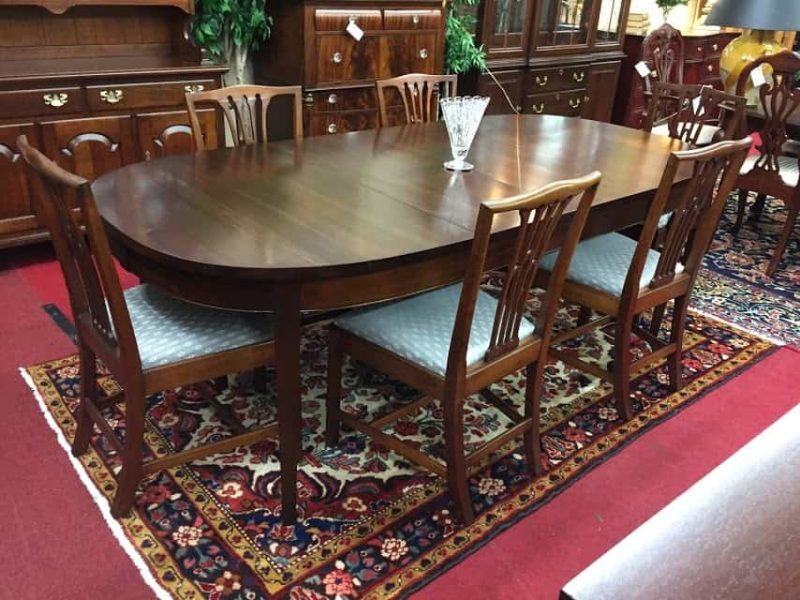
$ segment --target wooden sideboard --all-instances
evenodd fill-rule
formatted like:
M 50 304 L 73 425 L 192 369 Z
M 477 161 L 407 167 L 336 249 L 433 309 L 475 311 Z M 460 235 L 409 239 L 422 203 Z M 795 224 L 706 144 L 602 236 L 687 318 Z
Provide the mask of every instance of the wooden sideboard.
M 495 77 L 487 73 L 474 76 L 465 88 L 492 98 L 487 112 L 496 114 L 513 112 L 578 116 L 604 121 L 610 121 L 621 61 L 623 57 L 620 35 L 628 16 L 630 0 L 600 0 L 582 3 L 562 3 L 556 0 L 483 0 L 478 10 L 477 40 L 486 50 L 488 67 Z M 509 96 L 509 103 L 501 86 Z
M 739 34 L 735 32 L 692 32 L 683 34 L 684 44 L 684 83 L 710 85 L 719 89 L 723 88 L 719 70 L 720 56 L 726 45 Z M 647 111 L 647 104 L 643 80 L 635 70 L 635 66 L 641 59 L 644 36 L 626 34 L 624 48 L 625 56 L 614 111 L 613 122 L 640 129 Z
M 107 6 L 91 0 L 80 0 L 89 6 L 70 6 L 68 0 L 31 0 L 29 5 L 0 5 L 0 190 L 0 248 L 44 240 L 48 236 L 35 217 L 37 197 L 16 146 L 16 138 L 23 133 L 38 147 L 67 169 L 91 180 L 123 165 L 164 155 L 193 151 L 193 140 L 184 98 L 186 91 L 217 88 L 226 66 L 201 63 L 200 51 L 189 42 L 187 26 L 194 2 L 187 0 L 154 0 L 147 2 L 128 1 L 138 6 Z M 215 144 L 219 132 L 214 111 L 206 111 L 203 118 L 210 144 Z
M 374 81 L 410 73 L 443 73 L 444 65 L 443 55 L 445 16 L 441 0 L 326 0 L 272 0 L 268 6 L 276 24 L 271 37 L 253 59 L 256 83 L 272 85 L 302 85 L 304 89 L 303 115 L 305 135 L 321 135 L 378 127 L 378 108 Z M 270 116 L 270 139 L 289 137 L 288 120 Z M 365 33 L 359 41 L 345 31 L 351 21 Z M 399 97 L 390 112 L 390 119 L 400 117 Z

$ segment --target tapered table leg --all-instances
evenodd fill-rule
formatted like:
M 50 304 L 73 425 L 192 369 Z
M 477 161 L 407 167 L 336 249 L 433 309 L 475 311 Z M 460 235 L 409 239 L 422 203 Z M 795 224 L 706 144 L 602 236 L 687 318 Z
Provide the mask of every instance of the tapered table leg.
M 301 454 L 302 430 L 300 395 L 300 325 L 299 286 L 283 286 L 276 291 L 275 318 L 275 365 L 276 369 L 281 478 L 282 522 L 287 525 L 295 523 L 297 515 L 296 504 L 296 491 L 297 469 Z

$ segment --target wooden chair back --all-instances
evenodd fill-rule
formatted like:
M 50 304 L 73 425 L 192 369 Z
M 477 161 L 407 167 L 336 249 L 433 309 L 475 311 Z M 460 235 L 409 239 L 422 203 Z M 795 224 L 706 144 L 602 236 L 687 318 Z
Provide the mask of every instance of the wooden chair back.
M 238 85 L 219 89 L 185 94 L 197 151 L 204 150 L 205 144 L 198 116 L 198 107 L 211 105 L 221 111 L 225 123 L 230 131 L 234 146 L 246 145 L 256 143 L 266 143 L 268 139 L 268 108 L 272 99 L 281 96 L 293 96 L 293 136 L 295 140 L 301 140 L 303 136 L 302 105 L 301 100 L 302 88 L 298 86 L 272 86 Z
M 16 142 L 24 159 L 35 173 L 34 184 L 40 188 L 38 214 L 48 229 L 67 287 L 77 333 L 81 344 L 87 344 L 113 372 L 124 362 L 125 367 L 141 370 L 139 351 L 121 286 L 101 218 L 95 204 L 89 183 L 84 179 L 66 171 L 41 153 L 28 142 L 23 134 Z M 78 211 L 72 210 L 65 198 L 71 194 L 76 196 Z
M 642 59 L 656 72 L 656 80 L 663 83 L 684 83 L 684 65 L 685 53 L 683 37 L 679 30 L 666 23 L 653 31 L 644 39 L 642 47 Z M 651 91 L 651 83 L 648 76 L 645 80 L 646 91 Z
M 457 75 L 408 74 L 394 78 L 376 81 L 381 127 L 389 126 L 389 119 L 386 95 L 388 89 L 395 90 L 402 100 L 406 124 L 426 123 L 438 120 L 440 98 L 457 96 Z
M 771 67 L 772 74 L 766 73 L 768 83 L 758 88 L 758 96 L 765 118 L 760 133 L 761 142 L 758 148 L 761 154 L 756 161 L 751 176 L 759 173 L 776 181 L 780 181 L 778 160 L 784 153 L 783 149 L 788 139 L 786 131 L 788 118 L 800 107 L 800 87 L 796 78 L 800 75 L 800 58 L 790 50 L 773 55 L 763 56 L 747 65 L 742 71 L 737 84 L 737 94 L 744 96 L 753 71 L 764 66 Z
M 551 240 L 564 211 L 578 196 L 577 205 L 544 296 L 542 307 L 536 322 L 536 334 L 542 337 L 542 348 L 547 347 L 568 266 L 580 237 L 601 179 L 600 172 L 594 172 L 581 178 L 553 183 L 534 192 L 506 199 L 483 202 L 479 210 L 471 253 L 458 308 L 448 359 L 447 377 L 462 377 L 465 372 L 466 357 L 475 307 L 485 267 L 485 261 L 495 217 L 507 213 L 518 212 L 519 224 L 516 229 L 513 253 L 509 260 L 495 315 L 490 344 L 486 356 L 486 362 L 498 360 L 519 346 L 518 331 L 541 258 L 551 247 Z
M 714 141 L 734 139 L 743 126 L 746 103 L 746 99 L 742 96 L 732 95 L 708 86 L 656 82 L 653 86 L 653 92 L 644 129 L 650 132 L 654 126 L 664 123 L 668 126 L 670 137 L 696 146 L 705 126 L 716 126 L 721 128 L 721 132 Z
M 691 179 L 685 184 L 672 209 L 672 217 L 667 228 L 654 276 L 647 288 L 651 291 L 672 283 L 676 275 L 687 276 L 693 281 L 711 242 L 723 210 L 752 142 L 749 137 L 742 140 L 720 142 L 704 148 L 675 152 L 670 157 L 656 194 L 644 222 L 643 227 L 622 292 L 621 306 L 632 306 L 640 294 L 641 277 L 659 227 L 659 221 L 673 193 L 676 176 L 688 168 L 692 169 Z

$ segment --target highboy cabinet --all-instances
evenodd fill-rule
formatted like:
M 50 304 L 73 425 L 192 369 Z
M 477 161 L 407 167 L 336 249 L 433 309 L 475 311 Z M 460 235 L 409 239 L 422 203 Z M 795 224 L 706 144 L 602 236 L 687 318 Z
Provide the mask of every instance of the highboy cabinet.
M 201 64 L 200 51 L 189 42 L 187 27 L 193 0 L 126 0 L 124 7 L 113 1 L 81 0 L 72 5 L 71 0 L 30 0 L 0 5 L 0 248 L 46 239 L 46 234 L 34 216 L 37 199 L 16 146 L 16 138 L 24 132 L 31 142 L 64 167 L 90 180 L 122 165 L 174 153 L 194 151 L 184 97 L 185 91 L 218 88 L 225 66 Z M 213 111 L 204 114 L 206 135 L 214 145 L 218 132 Z

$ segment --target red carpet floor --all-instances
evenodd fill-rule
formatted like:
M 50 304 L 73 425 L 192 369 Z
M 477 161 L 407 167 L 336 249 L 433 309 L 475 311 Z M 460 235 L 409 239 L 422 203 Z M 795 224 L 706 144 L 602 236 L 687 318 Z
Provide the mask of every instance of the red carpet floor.
M 496 539 L 414 596 L 415 599 L 556 598 L 561 586 L 601 554 L 800 401 L 800 388 L 794 377 L 800 369 L 800 352 L 786 347 L 646 435 L 568 489 L 549 504 Z M 0 560 L 4 566 L 0 587 L 0 599 L 78 598 L 127 600 L 153 597 L 130 561 L 118 546 L 43 419 L 32 396 L 16 368 L 72 353 L 71 343 L 42 310 L 40 305 L 53 302 L 66 312 L 68 308 L 56 265 L 48 261 L 46 249 L 36 254 L 13 252 L 0 257 L 0 409 L 5 417 L 0 423 L 0 454 L 3 458 L 0 490 L 4 503 L 0 515 Z

